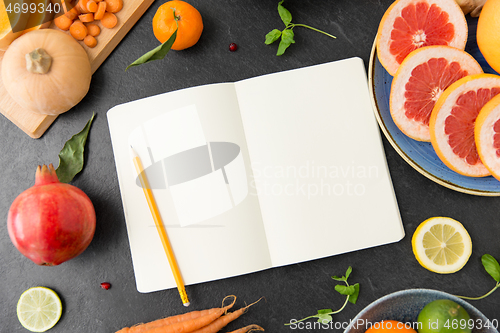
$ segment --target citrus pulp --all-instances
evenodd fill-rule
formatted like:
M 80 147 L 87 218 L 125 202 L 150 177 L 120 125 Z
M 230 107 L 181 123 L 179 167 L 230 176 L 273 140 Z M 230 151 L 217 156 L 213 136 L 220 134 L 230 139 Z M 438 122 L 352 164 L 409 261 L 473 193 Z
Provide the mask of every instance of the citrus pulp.
M 17 315 L 19 320 L 23 327 L 33 332 L 44 332 L 53 327 L 60 319 L 62 312 L 62 306 L 59 296 L 52 290 L 45 287 L 33 287 L 23 292 L 19 299 L 17 306 Z
M 475 122 L 480 110 L 489 100 L 500 92 L 500 76 L 489 74 L 478 74 L 464 77 L 448 87 L 439 98 L 432 112 L 429 126 L 432 146 L 443 163 L 459 174 L 472 177 L 483 177 L 491 174 L 480 160 L 474 138 L 474 130 Z
M 416 260 L 425 268 L 434 272 L 444 274 L 456 272 L 462 268 L 467 262 L 472 252 L 472 244 L 471 239 L 467 231 L 459 221 L 446 217 L 432 217 L 422 222 L 417 228 L 412 237 L 412 247 Z
M 479 156 L 483 164 L 496 179 L 500 180 L 500 95 L 497 95 L 488 102 L 485 105 L 481 110 L 476 120 L 475 127 L 475 141 Z
M 437 100 L 446 88 L 459 79 L 468 75 L 482 73 L 481 67 L 475 59 L 465 51 L 448 46 L 440 46 L 435 45 L 420 48 L 410 53 L 401 64 L 394 76 L 391 87 L 390 100 L 390 110 L 392 118 L 400 130 L 409 137 L 419 141 L 430 141 L 429 122 L 432 110 Z
M 177 28 L 177 35 L 171 49 L 176 50 L 182 50 L 191 47 L 197 43 L 203 30 L 203 24 L 201 15 L 198 10 L 191 5 L 183 1 L 174 0 L 166 2 L 159 7 L 153 18 L 152 24 L 155 37 L 162 43 L 168 40 Z
M 463 50 L 467 41 L 468 31 L 467 23 L 463 12 L 455 0 L 396 0 L 387 10 L 381 20 L 376 38 L 377 54 L 380 62 L 390 75 L 394 75 L 399 66 L 408 54 L 418 48 L 433 45 L 449 45 Z

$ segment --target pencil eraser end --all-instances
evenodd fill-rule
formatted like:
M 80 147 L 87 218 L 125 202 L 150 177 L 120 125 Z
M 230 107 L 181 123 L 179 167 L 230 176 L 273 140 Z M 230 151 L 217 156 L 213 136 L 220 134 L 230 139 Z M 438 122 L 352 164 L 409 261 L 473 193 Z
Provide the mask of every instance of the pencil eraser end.
M 184 303 L 182 304 L 186 307 L 190 306 L 190 302 L 186 302 L 188 303 Z

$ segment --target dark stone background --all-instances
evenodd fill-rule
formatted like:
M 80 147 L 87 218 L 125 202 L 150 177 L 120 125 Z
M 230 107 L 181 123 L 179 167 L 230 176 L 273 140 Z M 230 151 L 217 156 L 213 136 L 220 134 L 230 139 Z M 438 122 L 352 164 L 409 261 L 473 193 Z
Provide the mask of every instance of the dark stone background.
M 192 48 L 179 52 L 170 52 L 164 60 L 124 71 L 127 65 L 144 53 L 158 45 L 152 31 L 151 22 L 156 10 L 163 2 L 155 2 L 94 74 L 89 93 L 80 104 L 58 118 L 41 138 L 36 140 L 30 138 L 4 117 L 0 118 L 1 159 L 0 164 L 0 212 L 3 222 L 0 226 L 0 332 L 25 332 L 16 318 L 16 303 L 21 293 L 31 286 L 42 285 L 54 289 L 61 297 L 64 307 L 62 319 L 50 332 L 113 332 L 123 327 L 187 311 L 182 306 L 176 289 L 146 294 L 137 293 L 106 116 L 107 110 L 118 104 L 161 93 L 204 84 L 239 80 L 259 75 L 313 65 L 355 56 L 362 57 L 367 69 L 370 53 L 380 19 L 392 0 L 351 1 L 287 0 L 285 4 L 292 14 L 294 22 L 308 24 L 336 35 L 336 41 L 306 28 L 295 28 L 295 42 L 282 57 L 275 56 L 277 45 L 264 45 L 264 35 L 274 28 L 283 28 L 276 9 L 278 0 L 214 1 L 190 0 L 203 16 L 205 28 L 200 41 Z M 347 322 L 372 301 L 392 292 L 410 288 L 432 288 L 455 294 L 477 296 L 484 294 L 494 286 L 494 281 L 483 269 L 479 258 L 486 252 L 500 259 L 499 234 L 500 198 L 482 197 L 459 193 L 438 185 L 417 172 L 402 159 L 384 138 L 383 142 L 407 237 L 398 243 L 188 287 L 193 310 L 218 306 L 225 295 L 234 294 L 238 296 L 238 307 L 262 297 L 266 298 L 228 328 L 234 329 L 253 323 L 263 326 L 267 332 L 284 332 L 291 329 L 282 325 L 292 319 L 315 314 L 318 309 L 340 307 L 345 300 L 334 291 L 335 282 L 329 277 L 343 274 L 350 264 L 354 270 L 350 279 L 362 285 L 357 305 L 349 304 L 344 311 L 334 317 L 336 321 Z M 34 184 L 34 174 L 38 164 L 58 163 L 58 153 L 66 140 L 83 128 L 94 111 L 96 115 L 87 145 L 87 158 L 84 170 L 71 183 L 86 192 L 94 203 L 97 215 L 97 230 L 92 243 L 82 255 L 57 267 L 38 267 L 19 253 L 12 244 L 7 233 L 6 223 L 9 206 L 18 194 Z M 449 216 L 463 222 L 473 239 L 473 253 L 467 265 L 458 273 L 440 276 L 421 267 L 412 254 L 411 237 L 419 223 L 431 216 Z M 500 291 L 485 299 L 471 303 L 491 319 L 499 319 Z M 98 286 L 103 281 L 111 282 L 112 288 L 106 292 Z M 240 45 L 237 52 L 228 52 L 228 46 L 232 41 Z M 235 247 L 226 251 L 239 251 Z

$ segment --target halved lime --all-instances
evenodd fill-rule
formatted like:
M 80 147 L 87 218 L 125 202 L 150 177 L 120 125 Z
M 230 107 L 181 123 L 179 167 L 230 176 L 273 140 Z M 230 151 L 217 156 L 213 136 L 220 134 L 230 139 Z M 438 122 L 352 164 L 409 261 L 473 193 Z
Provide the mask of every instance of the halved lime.
M 62 305 L 59 297 L 54 291 L 48 288 L 39 286 L 37 287 L 33 287 L 23 292 L 19 299 L 17 306 L 17 315 L 19 320 L 23 327 L 33 332 L 45 332 L 54 326 L 60 318 L 62 313 Z

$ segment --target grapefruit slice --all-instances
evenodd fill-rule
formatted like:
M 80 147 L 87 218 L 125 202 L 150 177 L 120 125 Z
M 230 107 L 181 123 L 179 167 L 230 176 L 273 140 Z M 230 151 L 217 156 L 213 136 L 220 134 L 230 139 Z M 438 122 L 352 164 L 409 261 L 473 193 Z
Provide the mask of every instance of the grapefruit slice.
M 475 121 L 481 109 L 491 98 L 500 93 L 500 76 L 491 74 L 478 74 L 465 77 L 455 82 L 446 89 L 438 100 L 432 112 L 429 125 L 432 145 L 442 162 L 450 168 L 461 175 L 475 177 L 482 177 L 490 175 L 489 170 L 484 166 L 479 157 L 476 146 L 474 136 Z
M 468 75 L 483 73 L 481 67 L 475 59 L 465 51 L 448 46 L 429 46 L 415 50 L 408 55 L 397 70 L 392 82 L 390 97 L 390 110 L 392 118 L 399 129 L 408 136 L 419 141 L 430 141 L 429 122 L 432 110 L 436 102 L 446 88 L 459 79 Z
M 485 105 L 481 110 L 476 120 L 475 129 L 475 141 L 479 156 L 482 162 L 485 166 L 496 179 L 500 180 L 500 95 L 497 95 L 488 102 Z
M 408 54 L 418 48 L 433 45 L 447 45 L 464 50 L 468 35 L 468 28 L 465 16 L 459 5 L 453 0 L 397 0 L 387 9 L 380 22 L 376 40 L 377 54 L 380 62 L 390 75 L 394 75 L 399 66 Z

